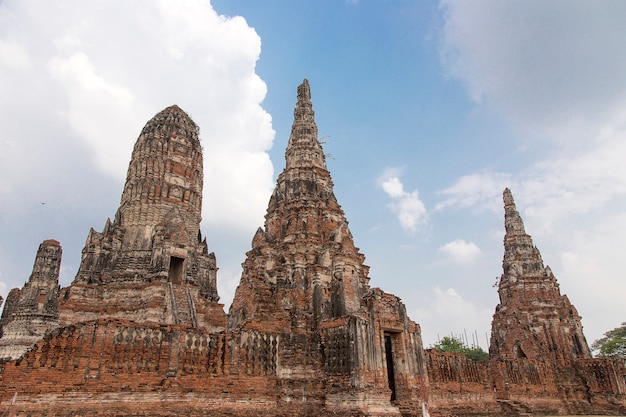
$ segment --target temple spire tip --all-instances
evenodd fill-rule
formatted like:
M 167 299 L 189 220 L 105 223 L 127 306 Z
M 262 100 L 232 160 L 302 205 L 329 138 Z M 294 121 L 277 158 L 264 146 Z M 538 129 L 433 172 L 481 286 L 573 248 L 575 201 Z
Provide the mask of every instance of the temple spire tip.
M 518 211 L 512 194 L 509 188 L 505 188 L 503 193 L 503 197 L 505 212 L 505 224 L 506 234 L 510 236 L 515 235 L 526 235 L 524 227 L 523 221 Z
M 512 195 L 511 191 L 508 187 L 504 189 L 503 194 L 503 199 L 505 206 L 513 205 L 514 206 L 515 204 L 514 199 Z
M 308 79 L 305 78 L 302 83 L 298 86 L 297 93 L 297 101 L 300 102 L 310 102 L 311 100 L 310 86 L 309 85 Z

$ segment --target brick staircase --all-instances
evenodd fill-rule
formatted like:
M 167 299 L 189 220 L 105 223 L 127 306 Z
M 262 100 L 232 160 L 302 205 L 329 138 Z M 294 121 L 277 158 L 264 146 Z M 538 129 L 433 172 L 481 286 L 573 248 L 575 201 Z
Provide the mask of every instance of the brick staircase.
M 197 318 L 192 295 L 187 287 L 180 285 L 174 285 L 169 282 L 170 297 L 174 320 L 176 324 L 181 324 L 191 326 L 197 328 L 198 326 Z
M 502 409 L 505 413 L 510 414 L 521 417 L 531 417 L 533 416 L 530 409 L 525 405 L 519 402 L 510 400 L 498 399 L 497 401 L 500 405 Z

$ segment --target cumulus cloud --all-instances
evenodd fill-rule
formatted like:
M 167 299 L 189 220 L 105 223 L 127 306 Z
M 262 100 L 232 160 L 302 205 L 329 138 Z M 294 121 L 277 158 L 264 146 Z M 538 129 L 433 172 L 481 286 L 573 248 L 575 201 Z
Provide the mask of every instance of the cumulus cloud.
M 378 183 L 383 190 L 393 201 L 387 206 L 396 214 L 401 226 L 406 233 L 410 234 L 414 234 L 427 223 L 427 211 L 422 201 L 421 201 L 417 190 L 409 192 L 405 191 L 402 183 L 398 177 L 400 170 L 392 168 L 386 170 L 384 174 L 379 178 Z
M 268 154 L 274 138 L 270 115 L 260 105 L 266 94 L 266 85 L 254 72 L 261 48 L 260 36 L 240 17 L 220 17 L 205 0 L 121 1 L 98 2 L 66 1 L 61 4 L 35 0 L 6 0 L 0 6 L 0 123 L 3 127 L 0 158 L 0 228 L 22 232 L 10 241 L 2 240 L 5 258 L 32 265 L 32 239 L 57 237 L 64 246 L 64 263 L 76 261 L 88 230 L 84 223 L 100 228 L 108 216 L 115 214 L 133 145 L 144 124 L 165 107 L 176 104 L 188 113 L 200 127 L 200 136 L 204 149 L 204 187 L 203 214 L 205 230 L 225 230 L 241 238 L 224 252 L 244 253 L 254 231 L 261 223 L 273 185 L 273 167 Z M 12 262 L 2 262 L 3 278 L 21 286 L 27 271 L 12 269 Z M 83 219 L 82 229 L 68 227 L 66 218 L 75 214 Z M 210 235 L 209 242 L 220 237 Z
M 472 242 L 467 242 L 461 239 L 457 239 L 442 245 L 439 249 L 440 252 L 445 254 L 451 258 L 454 262 L 465 263 L 475 260 L 481 253 L 480 248 Z

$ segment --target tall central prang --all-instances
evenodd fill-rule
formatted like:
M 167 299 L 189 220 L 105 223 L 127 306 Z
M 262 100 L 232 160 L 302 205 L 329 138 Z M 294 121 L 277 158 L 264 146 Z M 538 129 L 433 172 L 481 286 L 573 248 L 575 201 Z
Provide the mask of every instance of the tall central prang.
M 231 310 L 230 327 L 252 327 L 271 325 L 278 329 L 316 329 L 322 320 L 355 313 L 360 309 L 360 298 L 369 292 L 368 266 L 363 265 L 364 257 L 355 246 L 344 214 L 334 195 L 332 179 L 326 166 L 324 152 L 318 140 L 308 81 L 299 86 L 290 139 L 285 153 L 286 167 L 279 176 L 267 210 L 265 228 L 257 231 L 245 263 L 241 284 L 237 290 Z
M 266 331 L 278 333 L 281 354 L 277 375 L 286 387 L 302 385 L 302 381 L 324 381 L 326 391 L 323 404 L 327 410 L 334 410 L 346 414 L 399 416 L 402 410 L 415 410 L 425 395 L 426 380 L 419 325 L 407 318 L 405 306 L 398 297 L 369 286 L 369 267 L 364 264 L 365 257 L 355 246 L 343 211 L 335 198 L 331 176 L 326 166 L 324 152 L 318 139 L 308 80 L 298 86 L 293 125 L 285 154 L 286 166 L 279 176 L 268 206 L 264 227 L 257 230 L 243 266 L 242 276 L 231 307 L 228 327 L 230 331 Z

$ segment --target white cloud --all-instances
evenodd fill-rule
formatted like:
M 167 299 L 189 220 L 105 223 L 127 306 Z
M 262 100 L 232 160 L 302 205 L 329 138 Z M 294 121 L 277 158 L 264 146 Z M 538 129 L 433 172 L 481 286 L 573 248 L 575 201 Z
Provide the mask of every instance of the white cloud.
M 561 291 L 567 294 L 582 316 L 589 343 L 601 336 L 603 332 L 618 326 L 626 316 L 625 296 L 626 292 L 626 282 L 623 278 L 623 269 L 620 262 L 623 257 L 623 248 L 626 244 L 626 216 L 623 212 L 600 218 L 585 230 L 577 230 L 568 236 L 570 244 L 561 246 L 560 257 L 555 259 L 557 278 L 561 284 Z M 623 200 L 620 206 L 624 207 Z
M 381 185 L 383 189 L 390 197 L 395 198 L 400 198 L 405 194 L 403 190 L 403 185 L 397 177 L 393 177 L 383 181 Z
M 75 88 L 82 90 L 89 94 L 103 92 L 113 97 L 116 102 L 115 104 L 127 108 L 132 104 L 133 96 L 126 90 L 111 84 L 97 74 L 94 65 L 86 54 L 82 52 L 78 52 L 73 54 L 66 58 L 55 56 L 49 62 L 47 68 L 54 77 L 66 82 L 71 82 L 76 83 Z
M 0 40 L 0 65 L 11 70 L 22 70 L 30 67 L 30 61 L 26 52 L 21 45 L 14 41 L 6 41 Z
M 404 187 L 398 176 L 394 176 L 399 172 L 399 169 L 387 169 L 383 175 L 379 178 L 378 182 L 380 186 L 387 195 L 392 198 L 392 202 L 388 206 L 397 216 L 401 226 L 406 233 L 410 234 L 414 234 L 427 223 L 427 211 L 416 190 L 409 192 L 404 191 Z
M 616 124 L 609 134 L 600 131 L 591 141 L 594 145 L 580 151 L 562 150 L 549 158 L 535 162 L 516 173 L 480 172 L 463 176 L 457 179 L 454 184 L 439 192 L 446 199 L 436 205 L 436 209 L 440 210 L 451 207 L 487 209 L 502 213 L 502 192 L 505 187 L 510 187 L 523 215 L 533 222 L 536 234 L 553 235 L 561 228 L 572 228 L 571 220 L 575 218 L 582 222 L 586 216 L 590 219 L 612 212 L 619 212 L 621 206 L 616 203 L 626 197 L 626 167 L 623 163 L 622 155 L 626 155 L 626 125 Z
M 450 257 L 454 262 L 463 263 L 471 262 L 481 255 L 481 249 L 472 242 L 467 242 L 461 239 L 457 239 L 442 245 L 438 250 Z
M 467 207 L 476 206 L 496 211 L 499 211 L 501 204 L 499 204 L 503 190 L 511 185 L 511 174 L 486 171 L 467 175 L 461 177 L 451 186 L 439 192 L 447 198 L 436 205 L 435 210 L 441 210 L 447 207 L 463 208 Z

